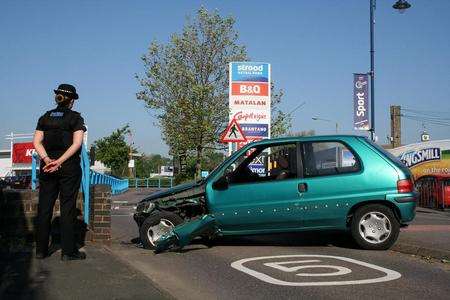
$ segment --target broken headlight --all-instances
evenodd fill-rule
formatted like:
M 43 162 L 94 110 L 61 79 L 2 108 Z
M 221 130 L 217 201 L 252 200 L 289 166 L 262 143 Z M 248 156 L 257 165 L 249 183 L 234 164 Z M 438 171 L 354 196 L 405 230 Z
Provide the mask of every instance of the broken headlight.
M 139 203 L 136 209 L 136 212 L 139 213 L 149 213 L 155 208 L 155 204 L 152 202 L 141 202 L 143 203 Z

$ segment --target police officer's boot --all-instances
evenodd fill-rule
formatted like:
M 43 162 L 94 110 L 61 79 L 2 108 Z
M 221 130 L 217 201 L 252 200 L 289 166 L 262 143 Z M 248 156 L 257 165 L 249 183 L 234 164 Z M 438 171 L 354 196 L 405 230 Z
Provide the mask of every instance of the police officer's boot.
M 64 261 L 81 260 L 87 259 L 86 258 L 86 254 L 77 250 L 71 254 L 62 254 L 61 256 L 61 260 Z

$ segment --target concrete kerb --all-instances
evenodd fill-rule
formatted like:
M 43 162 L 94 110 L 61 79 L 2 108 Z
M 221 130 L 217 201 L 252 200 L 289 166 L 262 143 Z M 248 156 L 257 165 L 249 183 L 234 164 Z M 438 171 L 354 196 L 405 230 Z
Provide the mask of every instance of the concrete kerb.
M 424 257 L 428 257 L 440 260 L 450 260 L 450 251 L 440 250 L 436 249 L 432 249 L 419 246 L 412 245 L 404 243 L 396 243 L 391 249 L 391 250 L 402 253 L 407 254 L 415 255 Z
M 114 248 L 114 243 L 109 243 L 111 244 L 102 244 L 103 249 L 104 249 L 120 261 L 128 266 L 141 274 L 146 277 L 157 290 L 163 295 L 169 299 L 177 299 L 160 285 L 149 276 L 144 272 L 143 272 L 129 261 L 128 259 L 124 258 L 122 254 L 120 253 L 115 251 Z

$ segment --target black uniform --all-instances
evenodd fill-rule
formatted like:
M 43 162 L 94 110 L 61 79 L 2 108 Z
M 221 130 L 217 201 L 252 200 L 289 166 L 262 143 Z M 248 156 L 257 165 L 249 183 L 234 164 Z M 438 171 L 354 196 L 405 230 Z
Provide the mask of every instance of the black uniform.
M 81 149 L 63 163 L 60 169 L 52 173 L 45 173 L 42 168 L 46 164 L 42 163 L 39 178 L 40 185 L 39 190 L 38 220 L 37 237 L 37 251 L 44 253 L 48 253 L 48 246 L 51 222 L 54 204 L 59 194 L 61 217 L 61 242 L 62 254 L 70 255 L 75 252 L 74 229 L 76 217 L 76 200 L 80 186 L 81 178 L 80 155 Z M 79 113 L 65 107 L 58 107 L 47 112 L 39 119 L 36 129 L 44 132 L 44 136 L 43 145 L 49 158 L 56 160 L 73 144 L 73 132 L 80 130 L 86 131 L 83 119 Z

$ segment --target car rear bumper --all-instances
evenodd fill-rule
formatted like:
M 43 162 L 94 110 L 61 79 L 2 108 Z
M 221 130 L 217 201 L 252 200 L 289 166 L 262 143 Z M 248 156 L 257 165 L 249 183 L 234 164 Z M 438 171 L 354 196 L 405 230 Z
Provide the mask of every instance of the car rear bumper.
M 402 194 L 395 194 L 387 195 L 387 199 L 394 203 L 398 209 L 400 214 L 400 223 L 405 224 L 411 222 L 415 218 L 416 210 L 416 206 L 419 199 L 419 195 L 416 191 L 412 193 Z

